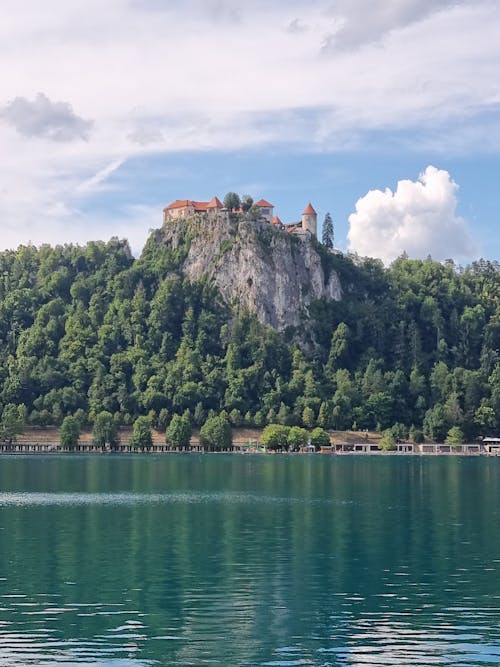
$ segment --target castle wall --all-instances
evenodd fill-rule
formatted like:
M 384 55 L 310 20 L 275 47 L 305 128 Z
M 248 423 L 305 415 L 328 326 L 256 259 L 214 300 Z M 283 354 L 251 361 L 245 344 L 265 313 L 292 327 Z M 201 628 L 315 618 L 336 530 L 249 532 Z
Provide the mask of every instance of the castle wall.
M 302 228 L 304 231 L 308 231 L 315 237 L 317 237 L 317 215 L 309 214 L 302 214 Z
M 190 206 L 182 207 L 167 210 L 164 211 L 164 221 L 170 220 L 185 219 L 191 217 L 194 213 L 194 208 Z
M 272 222 L 273 214 L 273 208 L 266 208 L 262 207 L 258 210 L 260 211 L 260 215 L 268 222 Z

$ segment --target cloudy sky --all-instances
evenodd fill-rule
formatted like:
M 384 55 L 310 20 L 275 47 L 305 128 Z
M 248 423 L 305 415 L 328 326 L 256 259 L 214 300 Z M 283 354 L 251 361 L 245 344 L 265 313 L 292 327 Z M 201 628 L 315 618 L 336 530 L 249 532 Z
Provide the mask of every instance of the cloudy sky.
M 205 199 L 232 190 L 272 200 L 284 222 L 296 220 L 307 202 L 312 200 L 321 218 L 330 210 L 336 225 L 336 245 L 389 262 L 404 251 L 415 257 L 455 258 L 462 263 L 482 256 L 500 260 L 500 236 L 498 232 L 500 144 L 500 5 L 496 0 L 338 0 L 118 0 L 1 0 L 0 54 L 0 247 L 15 247 L 21 243 L 83 241 L 116 235 L 129 238 L 138 253 L 150 229 L 161 225 L 161 208 L 175 198 Z

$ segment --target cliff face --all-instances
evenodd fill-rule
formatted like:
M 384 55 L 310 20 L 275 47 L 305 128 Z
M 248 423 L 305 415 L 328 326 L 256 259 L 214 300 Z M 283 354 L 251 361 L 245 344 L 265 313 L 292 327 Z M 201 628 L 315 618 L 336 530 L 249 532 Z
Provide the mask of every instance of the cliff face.
M 181 266 L 181 272 L 193 282 L 204 276 L 208 277 L 219 290 L 226 303 L 238 309 L 244 309 L 255 313 L 261 323 L 270 325 L 280 330 L 290 326 L 299 326 L 307 314 L 308 307 L 312 301 L 322 299 L 339 301 L 343 295 L 338 275 L 333 271 L 326 280 L 320 256 L 309 238 L 292 235 L 275 229 L 269 223 L 244 221 L 233 222 L 222 216 L 211 220 L 193 218 L 187 221 L 170 221 L 156 233 L 156 241 L 177 248 L 184 244 L 188 248 L 187 255 Z

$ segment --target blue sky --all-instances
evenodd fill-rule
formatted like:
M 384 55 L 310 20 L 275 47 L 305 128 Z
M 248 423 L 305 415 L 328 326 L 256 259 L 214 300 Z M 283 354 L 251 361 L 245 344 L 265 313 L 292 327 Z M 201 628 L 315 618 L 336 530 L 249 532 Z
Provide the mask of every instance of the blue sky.
M 343 249 L 382 258 L 387 264 L 404 250 L 412 257 L 454 258 L 462 264 L 481 256 L 500 260 L 498 172 L 500 164 L 500 5 L 492 0 L 372 0 L 369 13 L 363 0 L 269 2 L 250 0 L 243 6 L 235 0 L 186 0 L 178 3 L 138 0 L 76 0 L 66 3 L 5 0 L 0 28 L 0 247 L 14 247 L 25 242 L 77 242 L 113 236 L 127 237 L 138 254 L 150 228 L 161 225 L 161 208 L 175 198 L 207 199 L 231 190 L 271 200 L 283 221 L 294 221 L 310 200 L 321 218 L 330 210 L 336 226 L 336 244 Z
M 297 220 L 306 204 L 311 200 L 318 212 L 320 224 L 328 210 L 334 219 L 336 246 L 348 251 L 349 216 L 354 212 L 354 203 L 370 189 L 394 189 L 400 179 L 415 180 L 427 162 L 448 171 L 459 184 L 457 213 L 466 220 L 473 243 L 470 257 L 458 256 L 457 261 L 465 262 L 479 256 L 495 259 L 500 257 L 500 234 L 496 234 L 499 201 L 498 186 L 499 160 L 493 155 L 447 157 L 434 155 L 423 160 L 420 154 L 392 154 L 379 151 L 361 151 L 336 154 L 270 150 L 228 152 L 220 151 L 180 153 L 166 156 L 136 158 L 123 165 L 110 179 L 110 190 L 94 196 L 87 202 L 85 211 L 89 218 L 126 217 L 128 204 L 131 198 L 140 206 L 149 207 L 153 204 L 156 220 L 152 224 L 161 226 L 161 208 L 175 198 L 196 198 L 208 201 L 215 193 L 221 198 L 229 190 L 270 200 L 276 207 L 275 211 L 285 223 Z

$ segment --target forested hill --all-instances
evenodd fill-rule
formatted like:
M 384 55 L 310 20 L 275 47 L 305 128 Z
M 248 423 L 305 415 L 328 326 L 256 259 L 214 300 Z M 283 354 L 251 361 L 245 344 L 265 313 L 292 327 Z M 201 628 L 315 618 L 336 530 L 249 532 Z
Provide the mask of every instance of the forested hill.
M 325 275 L 335 270 L 343 289 L 341 302 L 314 301 L 311 306 L 306 345 L 298 346 L 298 331 L 290 328 L 281 333 L 259 324 L 251 313 L 234 315 L 204 278 L 190 283 L 178 270 L 186 248 L 159 244 L 151 238 L 140 259 L 134 260 L 125 241 L 95 242 L 86 246 L 26 247 L 0 253 L 0 402 L 4 414 L 6 406 L 19 405 L 32 425 L 60 424 L 65 415 L 76 414 L 81 423 L 91 423 L 102 409 L 112 413 L 119 424 L 130 424 L 139 415 L 149 415 L 155 425 L 164 428 L 174 414 L 187 413 L 194 424 L 201 424 L 210 411 L 226 411 L 234 424 L 262 425 L 272 422 L 343 429 L 352 427 L 385 429 L 393 426 L 398 435 L 419 437 L 421 428 L 431 439 L 442 440 L 451 427 L 460 427 L 468 439 L 500 428 L 500 275 L 497 263 L 479 262 L 462 271 L 434 262 L 399 259 L 387 270 L 377 260 L 359 260 L 330 253 L 317 244 Z

